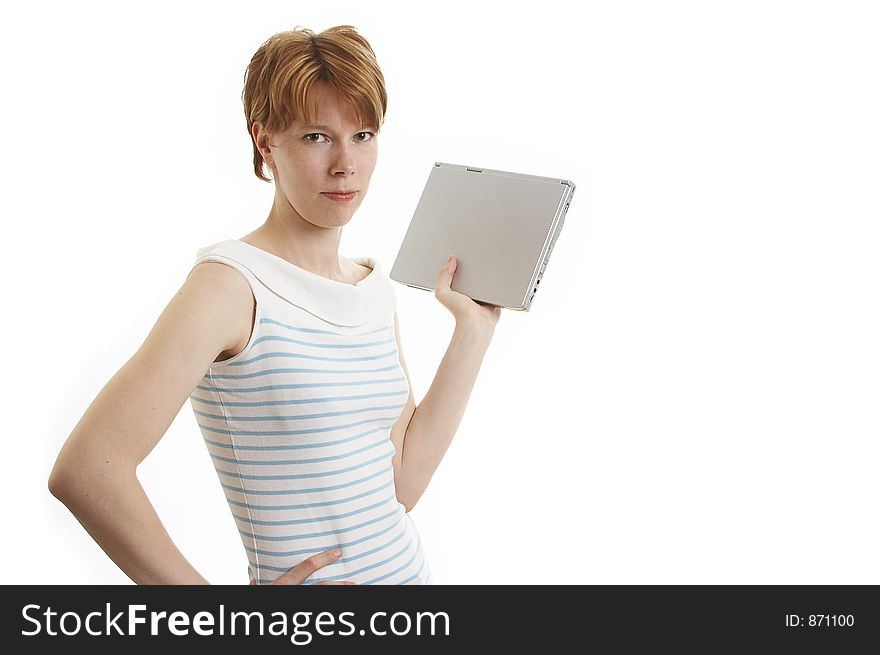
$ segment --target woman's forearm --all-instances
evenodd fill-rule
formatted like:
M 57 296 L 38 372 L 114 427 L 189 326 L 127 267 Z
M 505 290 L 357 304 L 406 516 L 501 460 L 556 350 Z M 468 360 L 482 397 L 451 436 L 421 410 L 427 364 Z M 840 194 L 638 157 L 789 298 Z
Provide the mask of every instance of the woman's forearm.
M 410 510 L 422 495 L 445 454 L 460 424 L 484 357 L 487 351 L 494 333 L 494 327 L 483 324 L 457 324 L 446 352 L 428 391 L 413 413 L 404 437 L 401 470 L 398 483 L 398 496 Z
M 186 559 L 174 544 L 145 493 L 134 470 L 90 470 L 87 466 L 84 470 L 55 476 L 50 483 L 51 492 L 67 506 L 91 536 L 112 560 L 137 584 L 209 584 Z

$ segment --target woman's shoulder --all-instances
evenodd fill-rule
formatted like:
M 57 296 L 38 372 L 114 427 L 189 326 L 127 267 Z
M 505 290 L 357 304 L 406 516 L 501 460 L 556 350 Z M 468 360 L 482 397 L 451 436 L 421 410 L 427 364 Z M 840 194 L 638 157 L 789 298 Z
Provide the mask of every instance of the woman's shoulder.
M 204 307 L 203 315 L 209 316 L 213 330 L 224 335 L 225 342 L 232 345 L 221 352 L 214 361 L 221 361 L 233 356 L 242 350 L 248 342 L 256 320 L 256 300 L 250 283 L 239 271 L 224 263 L 212 261 L 206 261 L 198 264 L 193 268 L 184 285 L 189 302 L 194 307 Z

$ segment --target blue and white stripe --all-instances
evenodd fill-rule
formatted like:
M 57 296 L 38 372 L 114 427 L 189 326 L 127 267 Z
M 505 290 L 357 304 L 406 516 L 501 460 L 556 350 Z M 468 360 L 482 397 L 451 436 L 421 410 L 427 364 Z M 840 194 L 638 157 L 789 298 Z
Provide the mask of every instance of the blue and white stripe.
M 247 553 L 250 576 L 265 585 L 307 557 L 340 546 L 344 556 L 316 572 L 304 584 L 330 580 L 350 580 L 360 584 L 430 584 L 431 577 L 416 526 L 396 497 L 392 461 L 395 451 L 389 432 L 405 406 L 410 389 L 399 361 L 393 322 L 355 328 L 325 329 L 307 312 L 281 311 L 291 306 L 258 304 L 254 331 L 245 350 L 229 360 L 214 363 L 189 399 Z

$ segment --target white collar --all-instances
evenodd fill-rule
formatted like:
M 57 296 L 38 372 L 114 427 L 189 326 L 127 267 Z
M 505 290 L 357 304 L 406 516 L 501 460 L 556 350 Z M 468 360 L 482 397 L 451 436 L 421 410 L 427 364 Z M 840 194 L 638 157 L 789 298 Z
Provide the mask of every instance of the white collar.
M 372 271 L 363 279 L 354 284 L 332 280 L 301 268 L 265 250 L 236 239 L 228 239 L 197 250 L 197 261 L 209 255 L 213 255 L 235 261 L 246 268 L 266 287 L 282 299 L 315 315 L 332 324 L 353 327 L 366 324 L 379 317 L 389 321 L 396 306 L 396 297 L 389 278 L 383 273 L 378 261 L 370 257 L 351 258 L 353 262 L 370 267 Z

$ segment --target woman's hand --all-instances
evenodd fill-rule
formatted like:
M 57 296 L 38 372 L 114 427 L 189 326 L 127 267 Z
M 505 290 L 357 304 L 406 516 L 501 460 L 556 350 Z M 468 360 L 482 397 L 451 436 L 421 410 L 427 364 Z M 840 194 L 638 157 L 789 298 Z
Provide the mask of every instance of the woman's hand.
M 451 254 L 446 264 L 440 271 L 435 291 L 435 298 L 452 313 L 457 323 L 474 324 L 494 328 L 500 318 L 501 307 L 485 304 L 475 301 L 464 294 L 451 290 L 451 284 L 457 265 L 457 259 Z
M 320 568 L 336 561 L 341 554 L 341 551 L 333 550 L 324 551 L 306 559 L 278 577 L 270 584 L 277 585 L 296 585 L 300 584 L 311 575 Z M 314 584 L 319 585 L 355 585 L 355 582 L 347 581 L 323 581 Z M 249 585 L 255 585 L 255 580 L 251 579 Z M 335 555 L 338 551 L 340 555 Z

